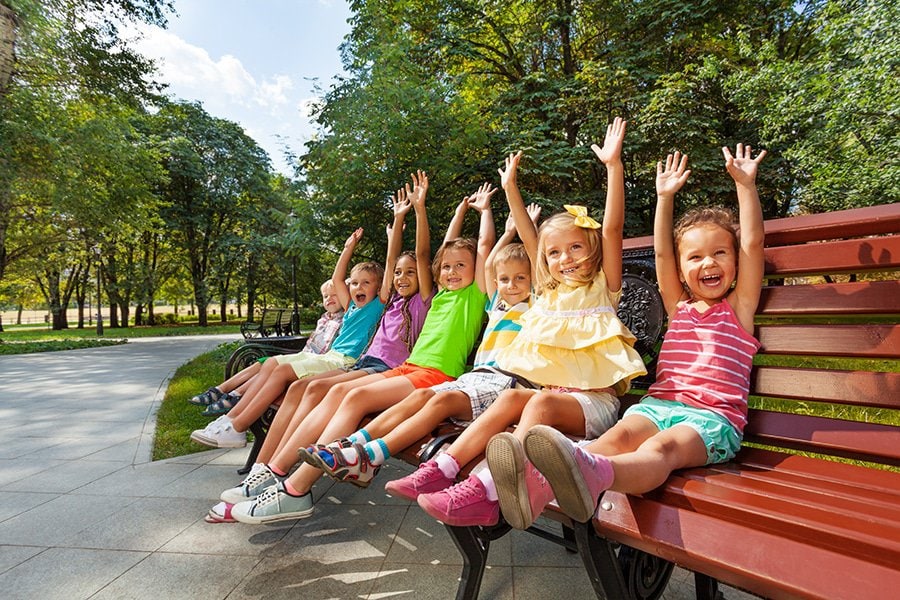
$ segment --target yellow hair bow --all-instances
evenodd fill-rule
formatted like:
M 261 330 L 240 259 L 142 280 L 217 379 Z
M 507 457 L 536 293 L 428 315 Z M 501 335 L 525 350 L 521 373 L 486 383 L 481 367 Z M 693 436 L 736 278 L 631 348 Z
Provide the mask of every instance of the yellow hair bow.
M 589 229 L 597 229 L 601 228 L 601 224 L 589 216 L 586 207 L 578 205 L 564 205 L 564 209 L 570 214 L 575 217 L 574 224 L 579 227 Z

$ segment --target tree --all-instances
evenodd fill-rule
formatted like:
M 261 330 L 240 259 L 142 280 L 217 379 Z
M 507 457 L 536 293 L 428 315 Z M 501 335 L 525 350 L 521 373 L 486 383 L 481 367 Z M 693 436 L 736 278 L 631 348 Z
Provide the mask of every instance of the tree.
M 220 271 L 233 268 L 234 256 L 230 249 L 235 242 L 235 234 L 241 222 L 269 201 L 269 160 L 265 152 L 234 123 L 211 117 L 196 103 L 168 103 L 154 117 L 154 131 L 163 141 L 165 155 L 162 162 L 169 178 L 159 191 L 168 204 L 162 214 L 173 241 L 187 255 L 200 326 L 207 326 L 207 306 L 211 299 L 209 287 L 217 257 L 232 257 L 219 265 Z

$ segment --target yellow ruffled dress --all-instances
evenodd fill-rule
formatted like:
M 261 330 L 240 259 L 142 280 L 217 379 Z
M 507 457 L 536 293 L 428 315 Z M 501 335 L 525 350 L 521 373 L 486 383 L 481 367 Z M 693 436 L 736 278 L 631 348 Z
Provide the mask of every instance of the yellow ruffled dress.
M 642 358 L 633 347 L 636 338 L 615 313 L 622 292 L 610 293 L 604 274 L 601 269 L 589 284 L 573 287 L 562 282 L 557 288 L 545 291 L 521 318 L 522 329 L 513 341 L 498 353 L 497 361 L 500 368 L 525 378 L 543 387 L 562 387 L 586 390 L 613 387 L 623 391 L 630 380 L 647 373 Z

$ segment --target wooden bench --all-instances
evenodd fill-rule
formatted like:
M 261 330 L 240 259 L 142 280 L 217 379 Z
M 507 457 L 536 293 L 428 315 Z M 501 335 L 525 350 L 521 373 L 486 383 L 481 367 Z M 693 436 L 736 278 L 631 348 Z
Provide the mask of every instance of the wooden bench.
M 289 333 L 290 329 L 290 313 L 289 309 L 281 308 L 270 308 L 268 307 L 263 309 L 259 321 L 249 319 L 241 324 L 240 331 L 245 339 L 258 338 L 265 338 L 275 335 L 280 336 Z M 287 313 L 287 326 L 286 329 L 281 317 Z
M 718 581 L 770 598 L 879 598 L 897 595 L 900 583 L 900 409 L 900 204 L 766 221 L 766 283 L 758 311 L 757 335 L 763 347 L 755 363 L 751 393 L 751 410 L 743 449 L 732 462 L 676 472 L 658 490 L 639 496 L 606 492 L 591 523 L 573 523 L 551 504 L 543 515 L 563 525 L 562 535 L 535 526 L 531 532 L 579 551 L 599 598 L 658 598 L 664 591 L 674 563 L 694 572 L 698 598 L 716 599 Z M 505 534 L 509 527 L 503 523 L 495 527 L 447 528 L 465 560 L 457 598 L 476 598 L 491 541 Z M 662 309 L 658 294 L 646 288 L 646 269 L 639 289 L 626 290 L 619 312 L 640 337 L 652 369 L 653 332 Z M 446 426 L 432 438 L 420 441 L 420 455 L 432 454 L 458 432 Z M 626 240 L 626 265 L 630 256 L 648 256 L 653 238 Z M 624 407 L 640 399 L 637 392 L 623 400 Z M 407 453 L 403 458 L 415 464 L 417 457 Z
M 758 311 L 756 334 L 763 346 L 754 368 L 751 386 L 751 407 L 744 448 L 732 462 L 676 472 L 662 487 L 640 497 L 607 492 L 591 525 L 575 527 L 579 548 L 597 591 L 611 598 L 624 596 L 620 570 L 608 557 L 612 543 L 626 544 L 695 571 L 699 598 L 715 598 L 715 579 L 769 598 L 879 598 L 896 594 L 900 586 L 900 352 L 900 203 L 884 206 L 768 221 L 766 225 L 766 284 Z M 633 245 L 653 243 L 648 238 Z

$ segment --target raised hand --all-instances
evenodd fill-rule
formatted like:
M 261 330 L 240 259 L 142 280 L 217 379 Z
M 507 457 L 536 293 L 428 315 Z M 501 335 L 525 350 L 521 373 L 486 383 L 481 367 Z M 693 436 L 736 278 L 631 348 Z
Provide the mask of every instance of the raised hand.
M 504 190 L 508 190 L 509 186 L 511 185 L 515 187 L 517 184 L 516 180 L 517 176 L 517 169 L 523 153 L 520 151 L 514 154 L 510 153 L 508 157 L 506 158 L 504 167 L 497 170 L 500 176 L 501 186 Z
M 736 184 L 747 185 L 753 185 L 758 171 L 758 165 L 767 154 L 767 150 L 762 150 L 755 159 L 752 156 L 752 149 L 750 145 L 745 146 L 741 143 L 737 143 L 734 156 L 728 147 L 722 148 L 726 163 L 726 169 L 733 179 Z
M 594 143 L 591 147 L 598 159 L 606 165 L 617 163 L 621 161 L 621 153 L 627 122 L 620 117 L 615 117 L 614 121 L 608 125 L 603 147 L 602 148 Z
M 541 212 L 542 208 L 537 204 L 531 202 L 526 208 L 528 214 L 533 224 L 537 227 Z
M 427 174 L 423 170 L 418 170 L 416 174 L 411 174 L 412 187 L 408 182 L 405 187 L 407 197 L 414 207 L 419 208 L 424 208 L 429 182 Z
M 468 197 L 468 201 L 469 205 L 480 213 L 490 208 L 490 199 L 498 190 L 489 183 L 483 183 L 474 194 Z
M 353 249 L 357 244 L 363 235 L 363 228 L 360 227 L 355 230 L 347 239 L 344 246 L 345 249 Z
M 688 156 L 677 151 L 673 154 L 667 155 L 664 166 L 661 160 L 657 164 L 656 187 L 658 197 L 674 197 L 674 195 L 684 184 L 688 178 L 691 172 L 687 167 L 688 160 Z
M 397 190 L 397 192 L 393 200 L 393 214 L 396 219 L 404 217 L 409 212 L 412 207 L 409 195 L 408 185 L 406 191 L 402 188 Z

